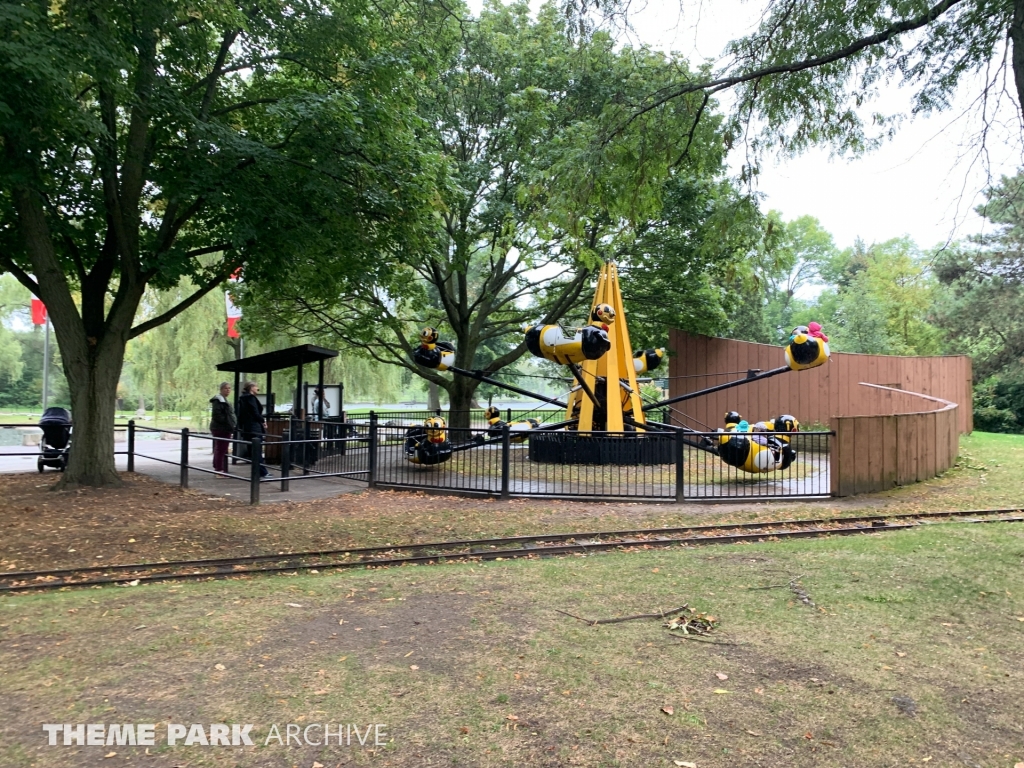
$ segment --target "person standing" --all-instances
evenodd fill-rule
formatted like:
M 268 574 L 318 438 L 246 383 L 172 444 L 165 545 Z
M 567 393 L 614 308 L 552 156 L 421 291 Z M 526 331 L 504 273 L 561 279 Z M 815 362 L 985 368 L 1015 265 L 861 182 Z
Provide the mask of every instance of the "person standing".
M 236 426 L 236 417 L 229 400 L 231 392 L 231 385 L 227 382 L 221 382 L 219 389 L 219 393 L 210 399 L 211 407 L 211 418 L 209 429 L 214 438 L 213 445 L 213 466 L 215 471 L 224 473 L 228 471 L 227 453 L 230 439 L 234 437 Z
M 319 386 L 315 388 L 315 394 L 312 401 L 311 418 L 315 420 L 322 418 L 326 418 L 330 416 L 330 402 L 326 399 L 323 388 Z M 320 410 L 322 404 L 322 415 Z
M 263 415 L 263 406 L 257 397 L 259 388 L 255 381 L 247 381 L 244 385 L 238 404 L 238 423 L 243 439 L 250 441 L 256 437 L 260 437 L 265 442 L 266 430 L 266 421 Z M 260 477 L 267 477 L 270 473 L 261 463 L 259 469 Z

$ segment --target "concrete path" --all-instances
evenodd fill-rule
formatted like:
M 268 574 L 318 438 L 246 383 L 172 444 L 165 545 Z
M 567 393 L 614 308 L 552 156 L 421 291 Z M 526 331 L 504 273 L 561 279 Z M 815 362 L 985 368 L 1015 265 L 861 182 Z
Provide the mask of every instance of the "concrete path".
M 340 478 L 295 479 L 298 474 L 292 476 L 289 492 L 281 492 L 279 483 L 264 483 L 261 487 L 261 503 L 271 503 L 279 501 L 308 501 L 366 490 L 366 483 Z M 169 484 L 178 485 L 180 481 L 179 461 L 181 452 L 181 440 L 140 440 L 136 444 L 135 471 Z M 225 478 L 199 471 L 189 471 L 189 488 L 211 495 L 239 498 L 248 501 L 250 494 L 248 479 L 249 465 L 241 463 L 231 466 L 229 457 L 229 472 L 235 479 Z M 37 448 L 19 446 L 0 446 L 0 472 L 37 472 Z M 190 442 L 189 462 L 192 466 L 212 469 L 212 452 L 208 441 L 196 440 Z M 127 470 L 127 455 L 115 455 L 116 464 L 119 470 Z M 116 443 L 115 449 L 122 452 L 126 449 L 126 443 Z M 47 468 L 44 473 L 51 477 L 57 475 L 57 470 Z M 273 477 L 280 477 L 280 472 L 270 467 Z M 29 453 L 26 457 L 13 455 L 20 452 Z

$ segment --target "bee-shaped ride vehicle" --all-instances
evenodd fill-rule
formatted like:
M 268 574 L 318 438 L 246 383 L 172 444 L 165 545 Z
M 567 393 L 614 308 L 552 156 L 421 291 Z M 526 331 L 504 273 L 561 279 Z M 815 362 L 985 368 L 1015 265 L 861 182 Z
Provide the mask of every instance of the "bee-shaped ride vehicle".
M 804 370 L 822 365 L 829 360 L 830 353 L 828 338 L 822 331 L 822 326 L 818 323 L 812 322 L 805 326 L 797 326 L 792 332 L 785 350 L 786 364 L 793 370 Z
M 404 449 L 406 457 L 411 463 L 423 465 L 436 465 L 448 461 L 452 455 L 452 446 L 448 439 L 445 419 L 441 417 L 432 417 L 425 420 L 424 425 L 410 428 L 406 433 Z
M 746 472 L 759 474 L 788 469 L 796 457 L 796 452 L 791 443 L 790 433 L 799 432 L 799 423 L 795 417 L 786 415 L 751 425 L 735 411 L 729 411 L 725 417 L 726 427 L 719 438 L 718 453 L 723 462 Z
M 528 350 L 534 355 L 562 365 L 579 364 L 587 360 L 598 360 L 612 347 L 608 335 L 609 326 L 615 321 L 615 311 L 609 304 L 597 304 L 591 314 L 591 324 L 574 330 L 573 335 L 568 336 L 560 325 L 533 326 L 526 329 L 525 340 Z

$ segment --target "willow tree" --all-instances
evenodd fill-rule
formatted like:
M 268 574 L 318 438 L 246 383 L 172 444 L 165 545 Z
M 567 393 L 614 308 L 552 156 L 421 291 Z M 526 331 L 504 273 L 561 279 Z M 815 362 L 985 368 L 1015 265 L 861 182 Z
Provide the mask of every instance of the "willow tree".
M 414 144 L 409 82 L 418 82 L 423 69 L 393 42 L 427 17 L 388 13 L 387 4 L 365 0 L 258 0 L 251 2 L 128 0 L 122 2 L 17 0 L 0 4 L 0 266 L 48 305 L 70 389 L 76 437 L 63 484 L 117 484 L 112 445 L 115 392 L 128 340 L 169 321 L 219 285 L 241 265 L 247 281 L 275 280 L 295 265 L 330 262 L 335 272 L 359 273 L 378 251 L 391 248 L 411 229 L 420 209 L 418 176 L 424 159 Z M 161 313 L 136 324 L 137 311 L 147 288 L 171 289 L 186 277 L 196 290 Z

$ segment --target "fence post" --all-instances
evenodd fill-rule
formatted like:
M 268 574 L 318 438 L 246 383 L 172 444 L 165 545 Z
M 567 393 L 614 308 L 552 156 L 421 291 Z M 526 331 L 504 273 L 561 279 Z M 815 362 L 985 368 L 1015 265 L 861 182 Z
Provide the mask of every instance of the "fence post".
M 281 477 L 280 490 L 283 492 L 289 491 L 290 486 L 288 479 L 290 474 L 291 458 L 291 440 L 283 441 L 281 445 Z
M 511 423 L 512 419 L 512 408 L 508 406 L 507 411 L 507 416 L 506 421 Z
M 376 485 L 377 479 L 377 461 L 378 431 L 377 416 L 375 412 L 371 411 L 370 416 L 369 432 L 368 455 L 367 466 L 368 464 L 368 487 L 373 489 Z
M 685 443 L 683 439 L 683 430 L 677 429 L 674 434 L 675 460 L 675 498 L 676 502 L 682 502 L 685 498 Z
M 310 424 L 308 420 L 304 420 L 302 430 L 302 440 L 304 441 L 301 445 L 300 455 L 302 456 L 303 475 L 309 475 L 309 461 L 311 450 L 309 441 L 310 439 Z
M 501 497 L 506 500 L 510 495 L 510 428 L 508 422 L 502 426 L 502 444 L 501 467 Z
M 188 468 L 189 458 L 189 428 L 182 428 L 181 433 L 180 470 L 180 487 L 187 489 L 189 486 L 189 472 Z
M 133 419 L 128 421 L 127 438 L 127 472 L 134 472 L 135 456 L 135 421 Z
M 260 470 L 262 466 L 262 441 L 259 436 L 255 436 L 251 441 L 250 448 L 250 505 L 258 505 L 260 502 L 260 491 L 261 479 Z

